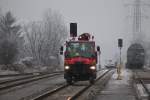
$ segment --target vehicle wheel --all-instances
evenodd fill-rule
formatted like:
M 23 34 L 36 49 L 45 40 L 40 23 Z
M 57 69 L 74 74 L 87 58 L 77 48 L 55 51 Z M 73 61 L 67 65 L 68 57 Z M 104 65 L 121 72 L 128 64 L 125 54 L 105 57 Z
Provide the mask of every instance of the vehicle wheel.
M 94 78 L 92 76 L 89 80 L 90 84 L 94 84 Z
M 77 82 L 77 80 L 74 76 L 72 79 L 73 82 Z
M 68 85 L 72 85 L 72 78 L 69 78 L 66 80 Z

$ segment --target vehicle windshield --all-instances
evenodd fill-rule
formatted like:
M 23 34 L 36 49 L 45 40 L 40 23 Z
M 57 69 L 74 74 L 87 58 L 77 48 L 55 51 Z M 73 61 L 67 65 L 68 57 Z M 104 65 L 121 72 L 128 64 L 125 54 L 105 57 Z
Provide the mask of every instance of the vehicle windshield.
M 70 58 L 71 57 L 90 57 L 90 58 L 95 56 L 95 51 L 94 53 L 95 49 L 95 48 L 94 44 L 95 46 L 94 42 L 89 42 L 91 43 L 87 42 L 81 42 L 83 43 L 79 42 L 81 43 L 77 42 L 69 42 L 68 44 L 67 42 L 66 51 L 66 57 Z

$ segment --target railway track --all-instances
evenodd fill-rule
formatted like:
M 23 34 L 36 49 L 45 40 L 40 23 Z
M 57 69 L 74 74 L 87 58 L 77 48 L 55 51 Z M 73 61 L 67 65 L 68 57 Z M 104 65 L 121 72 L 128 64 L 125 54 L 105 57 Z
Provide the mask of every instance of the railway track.
M 1 79 L 0 84 L 2 84 L 10 82 L 14 82 L 15 81 L 27 79 L 39 76 L 50 74 L 56 74 L 63 73 L 63 71 L 57 71 L 59 72 L 46 73 L 34 73 L 30 74 L 32 73 L 28 74 L 15 77 L 17 78 L 13 78 L 7 79 L 7 78 L 4 80 L 2 80 Z
M 20 78 L 12 79 L 7 80 L 3 81 L 0 82 L 0 89 L 1 91 L 7 89 L 21 85 L 23 85 L 31 82 L 38 81 L 38 80 L 46 78 L 51 77 L 62 74 L 64 72 L 60 71 L 62 72 L 57 72 L 46 74 L 33 75 Z
M 27 73 L 17 74 L 12 74 L 4 75 L 0 75 L 1 78 L 10 77 L 11 77 L 24 76 L 37 74 L 42 74 L 47 73 L 49 72 L 35 72 L 31 73 Z
M 148 88 L 148 84 L 150 84 L 150 78 L 146 77 L 146 78 L 140 75 L 139 74 L 138 72 L 134 71 L 134 86 L 136 90 L 137 96 L 138 99 L 141 100 L 150 100 L 150 89 Z M 143 72 L 147 72 L 145 70 Z M 143 75 L 144 73 L 141 74 Z
M 46 74 L 51 73 L 49 72 L 34 72 L 32 73 L 28 73 L 16 74 L 12 74 L 4 75 L 0 75 L 1 78 L 6 77 L 13 77 L 22 76 L 31 75 L 42 74 Z M 57 73 L 62 72 L 64 71 L 57 71 L 55 72 L 50 72 L 52 73 Z
M 13 78 L 2 80 L 0 81 L 0 85 L 3 84 L 10 82 L 14 82 L 20 80 L 31 78 L 38 76 L 41 76 L 39 75 L 24 75 L 26 76 L 22 76 L 14 78 Z
M 150 100 L 150 91 L 144 81 L 145 80 L 140 79 L 139 81 L 140 83 L 143 87 L 145 91 L 148 96 L 148 100 Z
M 88 85 L 83 83 L 81 84 L 82 83 L 78 84 L 76 83 L 73 85 L 66 85 L 62 86 L 50 91 L 48 91 L 42 94 L 37 96 L 37 97 L 30 99 L 33 100 L 60 100 L 58 99 L 63 100 L 74 100 L 76 99 L 83 94 L 87 90 L 95 84 L 88 84 Z M 94 81 L 96 82 L 102 78 L 111 71 L 109 70 L 108 70 L 104 72 Z

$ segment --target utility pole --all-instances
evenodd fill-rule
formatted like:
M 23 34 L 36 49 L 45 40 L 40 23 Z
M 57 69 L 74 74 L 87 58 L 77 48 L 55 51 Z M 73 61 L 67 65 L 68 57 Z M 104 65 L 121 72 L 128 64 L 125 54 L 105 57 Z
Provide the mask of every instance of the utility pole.
M 141 30 L 141 0 L 135 0 L 134 3 L 134 10 L 133 15 L 134 13 L 133 18 L 133 41 L 136 41 L 136 43 L 138 39 L 139 41 L 139 37 L 138 37 L 141 33 L 142 35 Z
M 140 0 L 134 0 L 133 5 L 132 3 L 133 9 L 133 22 L 132 26 L 133 24 L 132 31 L 133 37 L 132 42 L 141 43 L 143 40 L 143 38 L 142 35 L 143 37 L 142 32 L 142 20 L 143 18 L 147 18 L 147 16 L 145 15 L 143 15 L 143 11 L 142 10 L 143 6 L 149 6 L 149 4 L 147 4 Z

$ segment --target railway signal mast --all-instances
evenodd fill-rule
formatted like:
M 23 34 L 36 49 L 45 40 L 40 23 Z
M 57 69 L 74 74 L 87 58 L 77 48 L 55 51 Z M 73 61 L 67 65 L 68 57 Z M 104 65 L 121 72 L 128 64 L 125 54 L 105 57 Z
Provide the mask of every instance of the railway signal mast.
M 121 68 L 122 64 L 121 59 L 121 50 L 123 46 L 123 41 L 120 37 L 120 39 L 118 39 L 118 46 L 120 50 L 120 63 L 117 67 L 117 71 L 118 75 L 117 79 L 120 80 L 121 80 Z

